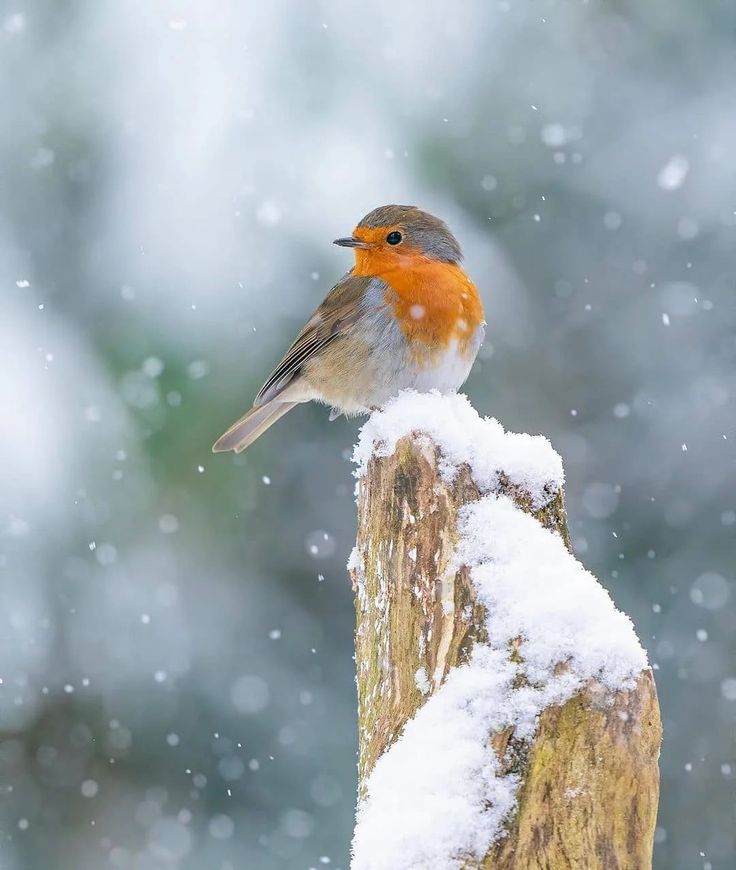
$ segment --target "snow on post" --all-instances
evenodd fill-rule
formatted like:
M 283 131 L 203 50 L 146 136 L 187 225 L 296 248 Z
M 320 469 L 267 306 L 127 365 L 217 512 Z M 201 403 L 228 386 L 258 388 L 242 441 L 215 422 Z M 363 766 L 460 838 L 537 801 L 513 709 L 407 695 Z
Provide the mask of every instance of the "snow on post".
M 353 847 L 353 870 L 450 870 L 464 868 L 650 868 L 659 787 L 658 760 L 661 730 L 655 687 L 647 660 L 628 617 L 617 610 L 607 592 L 570 552 L 565 515 L 562 462 L 545 437 L 507 433 L 496 420 L 480 418 L 463 395 L 404 393 L 364 424 L 354 456 L 358 469 L 358 541 L 349 563 L 356 592 L 356 655 L 359 710 L 359 801 Z

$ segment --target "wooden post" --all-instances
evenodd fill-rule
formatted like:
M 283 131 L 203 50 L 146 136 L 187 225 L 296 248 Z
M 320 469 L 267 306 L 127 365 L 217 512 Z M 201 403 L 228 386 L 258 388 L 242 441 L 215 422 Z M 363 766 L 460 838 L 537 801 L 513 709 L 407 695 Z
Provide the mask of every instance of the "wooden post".
M 365 461 L 359 478 L 357 546 L 350 564 L 356 595 L 356 654 L 359 718 L 359 804 L 353 863 L 358 870 L 415 867 L 616 870 L 647 870 L 651 865 L 659 786 L 658 763 L 661 733 L 658 703 L 652 673 L 646 664 L 624 690 L 593 678 L 571 692 L 564 702 L 541 709 L 532 734 L 517 734 L 514 721 L 487 735 L 486 748 L 495 752 L 496 774 L 517 783 L 513 805 L 480 853 L 477 842 L 456 850 L 445 863 L 430 850 L 419 863 L 405 865 L 403 854 L 391 855 L 361 832 L 361 817 L 367 802 L 381 802 L 382 793 L 373 794 L 371 776 L 375 766 L 400 737 L 406 724 L 441 691 L 451 673 L 472 659 L 474 649 L 494 637 L 494 624 L 480 600 L 470 567 L 457 563 L 458 529 L 463 507 L 477 502 L 483 495 L 469 465 L 460 465 L 452 481 L 441 471 L 442 451 L 428 435 L 409 430 L 388 455 L 374 455 Z M 532 496 L 500 470 L 493 495 L 509 496 L 518 508 L 569 543 L 562 488 L 550 493 L 545 505 L 535 507 Z M 521 663 L 522 642 L 508 644 L 508 661 Z M 394 814 L 397 829 L 405 823 L 400 805 Z M 566 670 L 567 662 L 559 660 L 556 673 Z

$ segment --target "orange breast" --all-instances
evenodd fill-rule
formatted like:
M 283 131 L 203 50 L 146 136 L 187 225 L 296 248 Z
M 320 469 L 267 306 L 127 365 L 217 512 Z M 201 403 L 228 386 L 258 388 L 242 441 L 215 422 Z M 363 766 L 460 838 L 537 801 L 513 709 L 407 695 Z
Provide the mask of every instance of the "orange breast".
M 479 295 L 472 281 L 458 265 L 436 261 L 420 255 L 410 254 L 398 257 L 393 253 L 388 257 L 381 257 L 376 251 L 363 258 L 358 256 L 353 274 L 374 275 L 385 281 L 394 292 L 388 294 L 387 302 L 391 305 L 405 335 L 411 340 L 441 351 L 455 340 L 461 353 L 465 351 L 476 329 L 484 321 L 484 312 Z

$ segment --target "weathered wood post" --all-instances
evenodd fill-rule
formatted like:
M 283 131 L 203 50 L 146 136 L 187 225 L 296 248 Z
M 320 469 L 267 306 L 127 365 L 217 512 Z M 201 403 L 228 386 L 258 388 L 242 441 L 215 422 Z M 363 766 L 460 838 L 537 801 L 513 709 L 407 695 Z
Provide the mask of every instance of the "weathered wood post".
M 570 553 L 559 457 L 544 438 L 506 433 L 496 421 L 481 419 L 463 396 L 405 394 L 365 424 L 358 447 L 358 539 L 350 564 L 356 595 L 356 655 L 359 713 L 359 806 L 353 848 L 353 870 L 435 870 L 473 868 L 644 870 L 650 868 L 659 789 L 658 764 L 661 728 L 654 680 L 630 621 L 616 609 L 607 593 Z

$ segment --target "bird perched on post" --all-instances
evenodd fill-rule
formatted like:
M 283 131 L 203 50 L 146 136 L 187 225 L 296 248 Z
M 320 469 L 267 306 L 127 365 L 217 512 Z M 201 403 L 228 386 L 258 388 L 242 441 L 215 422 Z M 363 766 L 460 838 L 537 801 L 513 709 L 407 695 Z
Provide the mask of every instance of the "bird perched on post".
M 385 205 L 366 214 L 349 237 L 336 239 L 334 244 L 355 249 L 355 265 L 329 292 L 256 396 L 253 407 L 215 442 L 213 452 L 242 451 L 297 403 L 316 400 L 332 406 L 331 417 L 364 413 L 382 405 L 402 389 L 456 391 L 467 378 L 483 338 L 485 324 L 482 303 L 474 284 L 460 266 L 462 255 L 459 244 L 443 221 L 413 206 Z

